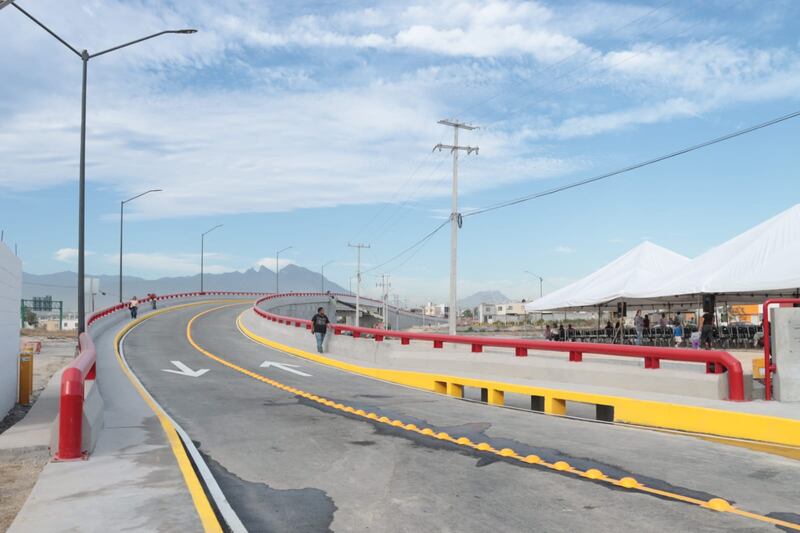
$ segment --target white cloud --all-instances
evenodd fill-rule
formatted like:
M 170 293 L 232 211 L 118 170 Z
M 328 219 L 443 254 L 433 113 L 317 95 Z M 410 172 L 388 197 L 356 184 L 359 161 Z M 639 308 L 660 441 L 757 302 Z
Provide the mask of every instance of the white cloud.
M 266 267 L 274 272 L 276 267 L 276 257 L 265 257 L 258 260 L 255 265 L 257 267 Z M 280 270 L 291 264 L 296 264 L 296 261 L 294 259 L 286 258 L 279 258 L 277 263 Z
M 53 255 L 54 259 L 58 261 L 73 264 L 77 263 L 78 259 L 78 248 L 59 248 Z M 89 251 L 85 251 L 85 256 L 94 255 L 94 252 Z
M 646 41 L 609 45 L 616 48 L 602 52 L 580 41 L 583 36 L 607 30 L 648 11 L 638 6 L 589 3 L 568 8 L 539 2 L 450 0 L 425 4 L 379 4 L 367 9 L 340 9 L 308 16 L 252 0 L 210 5 L 197 1 L 155 4 L 145 11 L 119 1 L 85 3 L 88 12 L 51 0 L 43 0 L 37 8 L 57 22 L 67 38 L 97 50 L 115 44 L 121 35 L 146 34 L 164 27 L 203 26 L 197 36 L 169 36 L 92 61 L 87 146 L 88 178 L 95 185 L 119 191 L 121 197 L 150 186 L 166 192 L 130 206 L 129 216 L 149 218 L 278 211 L 390 201 L 417 161 L 448 131 L 434 122 L 452 110 L 453 90 L 464 82 L 493 87 L 510 79 L 537 80 L 540 66 L 575 53 L 597 60 L 564 82 L 587 76 L 586 82 L 550 98 L 555 103 L 517 113 L 504 108 L 516 121 L 465 134 L 464 141 L 481 146 L 481 155 L 463 159 L 460 189 L 466 194 L 515 183 L 567 174 L 588 164 L 582 157 L 558 157 L 536 140 L 576 138 L 703 114 L 735 103 L 788 98 L 800 93 L 800 59 L 795 49 L 753 48 L 732 41 L 708 39 L 656 46 Z M 72 181 L 77 173 L 75 146 L 78 124 L 79 63 L 69 63 L 49 36 L 4 9 L 0 30 L 11 35 L 0 58 L 0 71 L 8 73 L 7 95 L 0 105 L 0 189 L 36 190 Z M 317 49 L 343 47 L 368 77 L 323 83 L 310 60 L 265 66 L 246 52 L 290 47 Z M 432 171 L 448 154 L 436 154 L 405 186 L 418 200 L 449 195 L 448 164 Z M 357 56 L 362 48 L 373 48 L 383 54 L 424 52 L 417 67 L 383 71 L 379 60 Z M 583 103 L 578 92 L 606 86 L 631 96 L 608 107 Z M 259 83 L 217 87 L 216 77 L 241 75 Z M 501 93 L 498 101 L 527 107 L 529 99 Z M 569 24 L 566 13 L 580 10 L 579 23 Z M 468 62 L 452 54 L 473 56 Z M 534 92 L 525 82 L 521 91 Z
M 574 253 L 577 251 L 575 249 L 565 245 L 560 245 L 555 248 L 556 253 L 569 254 Z

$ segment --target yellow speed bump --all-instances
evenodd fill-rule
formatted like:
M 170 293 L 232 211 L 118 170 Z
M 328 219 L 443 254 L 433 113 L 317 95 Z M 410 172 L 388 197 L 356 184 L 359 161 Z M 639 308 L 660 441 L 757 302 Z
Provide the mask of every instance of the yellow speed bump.
M 723 512 L 730 511 L 732 507 L 730 503 L 724 499 L 718 498 L 712 498 L 703 506 L 716 511 Z
M 640 487 L 640 483 L 634 478 L 630 477 L 624 477 L 619 480 L 616 484 L 624 488 L 632 489 Z
M 603 479 L 605 476 L 602 471 L 592 468 L 583 473 L 583 477 L 596 480 L 601 479 Z

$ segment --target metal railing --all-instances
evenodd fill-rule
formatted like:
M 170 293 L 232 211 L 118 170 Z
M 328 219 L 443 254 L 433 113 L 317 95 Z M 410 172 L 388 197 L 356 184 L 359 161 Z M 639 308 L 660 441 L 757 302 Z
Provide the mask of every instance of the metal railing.
M 581 342 L 534 340 L 524 339 L 421 333 L 351 326 L 340 324 L 328 324 L 335 336 L 349 331 L 353 338 L 369 336 L 376 342 L 381 342 L 388 338 L 400 339 L 400 345 L 409 345 L 412 340 L 431 342 L 434 349 L 442 349 L 445 343 L 453 344 L 470 345 L 472 353 L 481 353 L 485 347 L 514 349 L 515 355 L 519 357 L 528 356 L 528 350 L 551 351 L 569 353 L 569 362 L 582 362 L 584 354 L 602 355 L 643 359 L 645 368 L 650 369 L 659 369 L 661 360 L 706 364 L 706 373 L 728 373 L 728 396 L 730 401 L 745 401 L 743 372 L 740 361 L 727 352 L 714 350 L 696 350 L 666 347 L 601 344 Z M 289 326 L 311 328 L 311 320 L 278 315 L 259 308 L 260 304 L 276 299 L 293 296 L 324 296 L 324 293 L 290 293 L 292 294 L 270 295 L 256 301 L 253 309 L 260 317 Z

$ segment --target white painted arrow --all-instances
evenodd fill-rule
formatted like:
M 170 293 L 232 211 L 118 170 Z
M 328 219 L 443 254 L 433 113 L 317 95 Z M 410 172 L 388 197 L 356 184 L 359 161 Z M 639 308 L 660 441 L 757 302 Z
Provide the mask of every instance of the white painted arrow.
M 311 377 L 311 375 L 301 371 L 295 369 L 299 365 L 293 365 L 289 364 L 266 361 L 259 366 L 264 367 L 276 367 L 285 371 L 293 373 L 302 376 L 307 377 Z
M 180 361 L 171 361 L 179 370 L 166 369 L 162 369 L 162 371 L 192 377 L 199 377 L 208 372 L 208 369 L 193 370 Z

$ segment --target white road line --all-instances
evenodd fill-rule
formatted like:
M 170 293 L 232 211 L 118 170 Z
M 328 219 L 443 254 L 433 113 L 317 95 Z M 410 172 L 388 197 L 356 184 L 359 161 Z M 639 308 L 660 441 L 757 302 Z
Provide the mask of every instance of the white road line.
M 200 369 L 196 371 L 191 369 L 186 365 L 180 361 L 172 361 L 170 362 L 180 370 L 166 369 L 162 369 L 163 372 L 173 373 L 190 377 L 199 377 L 203 375 L 209 371 L 209 369 Z
M 125 339 L 130 332 L 136 329 L 132 328 L 120 339 L 119 350 L 122 360 L 132 376 L 142 388 L 154 404 L 158 406 L 173 425 L 178 433 L 186 449 L 191 456 L 198 473 L 202 478 L 209 493 L 225 522 L 233 533 L 248 533 L 246 528 L 228 501 L 203 458 L 191 439 L 185 431 L 152 396 L 129 366 L 123 348 Z
M 294 374 L 306 377 L 311 377 L 310 374 L 294 369 L 300 366 L 291 364 L 274 362 L 269 361 L 265 361 L 259 366 L 263 368 L 275 367 L 288 372 L 294 373 Z

